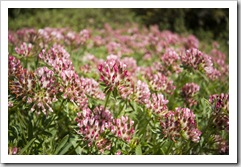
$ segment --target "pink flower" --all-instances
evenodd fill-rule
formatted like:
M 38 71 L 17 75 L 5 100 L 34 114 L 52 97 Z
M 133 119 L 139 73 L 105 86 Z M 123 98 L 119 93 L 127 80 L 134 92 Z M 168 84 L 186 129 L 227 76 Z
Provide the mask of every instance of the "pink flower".
M 184 44 L 186 48 L 186 49 L 193 48 L 198 48 L 199 44 L 199 40 L 193 35 L 189 35 L 188 37 L 184 39 Z
M 134 128 L 134 121 L 133 121 L 129 118 L 127 116 L 123 116 L 119 119 L 114 119 L 113 124 L 111 127 L 111 133 L 112 133 L 119 138 L 120 138 L 125 141 L 127 142 L 131 142 L 129 141 L 131 140 L 133 136 L 135 131 Z
M 47 112 L 53 112 L 52 106 L 52 102 L 53 103 L 57 101 L 56 95 L 58 90 L 58 85 L 55 77 L 54 76 L 54 72 L 50 70 L 46 67 L 40 67 L 42 68 L 38 68 L 35 72 L 35 75 L 37 79 L 36 81 L 38 85 L 38 87 L 35 92 L 31 98 L 28 98 L 27 103 L 33 103 L 31 110 L 32 112 L 35 111 L 39 114 L 42 112 L 46 115 L 49 113 Z
M 103 63 L 99 65 L 98 69 L 100 74 L 100 80 L 111 90 L 119 85 L 128 81 L 128 73 L 126 69 L 127 68 L 125 64 L 121 62 L 119 58 L 118 57 L 114 55 L 110 55 L 109 57 L 108 55 L 106 62 Z
M 182 95 L 186 103 L 190 106 L 196 105 L 197 103 L 197 101 L 193 99 L 193 97 L 200 89 L 199 85 L 198 85 L 194 83 L 189 83 L 185 84 L 182 88 Z
M 92 144 L 92 143 L 98 140 L 100 135 L 107 130 L 110 130 L 112 124 L 113 118 L 113 117 L 110 111 L 108 110 L 104 110 L 104 107 L 100 106 L 102 107 L 96 107 L 92 112 L 89 108 L 83 109 L 82 113 L 78 113 L 78 117 L 76 119 L 79 128 L 80 128 L 78 132 L 80 134 L 88 141 L 91 146 Z
M 148 85 L 146 83 L 139 80 L 138 79 L 136 86 L 135 84 L 134 95 L 134 100 L 139 103 L 142 104 L 149 106 L 150 100 L 150 91 Z
M 121 150 L 118 150 L 115 155 L 121 155 Z
M 69 54 L 62 46 L 58 45 L 55 45 L 47 52 L 44 50 L 43 49 L 39 55 L 39 58 L 42 59 L 42 60 L 53 68 L 55 72 L 60 75 L 63 70 L 73 70 L 74 68 L 70 59 L 70 55 Z
M 150 106 L 149 108 L 156 114 L 161 117 L 165 115 L 168 110 L 167 106 L 166 105 L 168 102 L 169 101 L 163 98 L 165 97 L 161 94 L 152 94 L 150 102 Z
M 90 31 L 86 29 L 82 29 L 84 30 L 81 30 L 79 34 L 80 34 L 80 44 L 82 45 L 86 43 L 88 39 L 89 40 L 91 36 L 91 35 Z
M 214 141 L 217 143 L 215 143 L 217 146 L 220 154 L 228 154 L 229 150 L 229 146 L 228 142 L 219 135 L 214 135 Z
M 163 128 L 163 132 L 166 137 L 169 136 L 172 140 L 176 141 L 179 137 L 183 137 L 184 139 L 191 140 L 194 142 L 199 142 L 201 133 L 197 128 L 197 127 L 194 114 L 190 109 L 186 108 L 176 108 L 174 112 L 172 111 L 168 111 L 170 112 L 166 114 L 164 120 L 161 120 L 161 127 Z
M 160 92 L 159 91 L 165 92 L 169 94 L 172 94 L 176 87 L 173 85 L 173 81 L 168 79 L 166 76 L 159 72 L 158 73 L 150 75 L 148 78 L 150 87 L 152 90 Z
M 212 114 L 214 119 L 213 120 L 214 123 L 219 129 L 229 131 L 229 95 L 227 94 L 221 93 L 220 95 L 216 94 L 210 96 L 209 101 L 211 103 L 213 111 Z
M 99 86 L 99 83 L 94 80 L 95 79 L 84 78 L 80 78 L 82 88 L 85 94 L 92 97 L 103 100 L 105 99 L 105 95 L 101 90 Z
M 182 69 L 180 67 L 180 58 L 179 56 L 174 49 L 169 48 L 167 49 L 166 50 L 163 56 L 162 55 L 162 60 L 165 66 L 167 67 L 171 67 L 171 69 L 170 70 L 175 72 L 178 73 L 182 71 Z
M 20 48 L 16 47 L 15 48 L 16 53 L 24 57 L 28 57 L 30 54 L 32 48 L 32 44 L 30 42 L 28 45 L 24 42 L 25 43 L 21 44 Z

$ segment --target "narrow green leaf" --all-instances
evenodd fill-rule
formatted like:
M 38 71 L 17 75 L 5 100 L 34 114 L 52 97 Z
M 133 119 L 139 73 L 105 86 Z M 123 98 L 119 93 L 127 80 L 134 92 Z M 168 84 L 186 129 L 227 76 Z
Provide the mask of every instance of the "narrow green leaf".
M 77 142 L 76 138 L 71 138 L 70 141 L 75 149 L 75 152 L 79 155 L 83 154 L 82 153 L 82 150 L 80 146 L 77 146 L 80 144 L 77 144 Z
M 142 151 L 140 143 L 136 148 L 135 152 L 137 156 L 138 155 L 142 155 Z
M 19 153 L 21 155 L 30 147 L 35 140 L 35 138 L 34 138 L 30 141 L 29 141 L 27 145 L 22 149 L 21 150 Z
M 59 154 L 60 155 L 64 155 L 69 149 L 72 145 L 72 143 L 68 143 L 68 145 L 67 143 Z
M 66 135 L 60 142 L 55 151 L 54 153 L 56 156 L 59 152 L 67 142 L 69 138 L 69 135 Z

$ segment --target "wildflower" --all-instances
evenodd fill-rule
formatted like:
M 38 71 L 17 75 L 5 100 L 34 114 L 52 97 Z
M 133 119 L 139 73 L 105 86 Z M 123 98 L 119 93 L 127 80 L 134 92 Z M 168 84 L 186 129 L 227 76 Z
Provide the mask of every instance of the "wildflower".
M 121 62 L 119 58 L 118 57 L 114 55 L 111 55 L 107 57 L 107 61 L 99 65 L 98 69 L 100 74 L 100 78 L 103 83 L 111 90 L 116 87 L 122 82 L 123 83 L 128 81 L 128 73 L 126 69 L 127 68 L 125 64 Z
M 25 43 L 21 44 L 20 48 L 16 47 L 15 48 L 16 53 L 24 57 L 28 57 L 30 54 L 30 52 L 32 48 L 32 44 L 30 42 L 28 45 L 24 42 Z
M 184 39 L 184 44 L 186 48 L 186 49 L 193 48 L 198 48 L 199 44 L 199 40 L 193 35 L 189 35 L 188 37 Z
M 43 49 L 39 55 L 39 58 L 43 60 L 46 63 L 52 67 L 53 67 L 54 71 L 58 73 L 60 75 L 63 70 L 73 70 L 74 68 L 70 59 L 70 55 L 69 54 L 62 46 L 58 45 L 55 45 L 47 52 Z
M 77 106 L 81 108 L 85 108 L 88 104 L 88 99 L 87 99 L 83 85 L 81 85 L 81 81 L 79 77 L 74 70 L 65 70 L 60 73 L 62 81 L 60 85 L 59 90 L 61 92 L 64 99 L 68 99 L 73 103 L 77 105 Z
M 158 73 L 150 75 L 148 78 L 149 82 L 150 88 L 155 91 L 162 91 L 167 93 L 172 94 L 176 87 L 173 85 L 173 81 L 168 79 L 166 76 L 159 72 Z
M 31 72 L 26 70 L 27 69 L 22 69 L 18 71 L 14 71 L 16 72 L 16 74 L 13 78 L 9 78 L 9 88 L 10 92 L 16 96 L 16 98 L 20 98 L 24 101 L 28 101 L 26 100 L 31 97 L 34 93 L 34 90 L 36 83 L 35 77 L 34 73 Z
M 153 112 L 154 110 L 154 113 L 161 117 L 165 115 L 168 110 L 166 105 L 168 102 L 169 101 L 163 98 L 165 97 L 161 94 L 152 94 L 150 102 L 150 107 L 149 107 Z
M 194 83 L 189 83 L 185 84 L 182 88 L 182 95 L 185 100 L 185 101 L 190 107 L 197 104 L 197 101 L 193 99 L 194 96 L 200 89 L 199 85 L 198 85 Z
M 88 108 L 83 109 L 82 113 L 78 113 L 77 116 L 76 120 L 78 123 L 79 130 L 78 133 L 82 135 L 83 135 L 84 139 L 88 141 L 90 146 L 91 145 L 94 144 L 92 143 L 98 140 L 100 135 L 104 132 L 109 129 L 110 130 L 112 124 L 113 118 L 113 117 L 110 111 L 106 109 L 104 111 L 104 107 L 100 106 L 101 107 L 96 107 L 93 111 L 93 112 Z
M 121 155 L 121 150 L 118 150 L 115 155 Z
M 130 118 L 126 116 L 122 116 L 119 120 L 119 117 L 118 119 L 114 119 L 113 121 L 113 125 L 111 127 L 111 133 L 112 133 L 119 138 L 120 138 L 125 141 L 127 142 L 131 142 L 130 141 L 134 134 L 134 129 L 133 124 L 134 126 L 134 121 L 130 119 Z
M 228 142 L 219 135 L 214 135 L 214 139 L 215 143 L 217 146 L 220 154 L 228 154 L 229 150 L 229 147 Z
M 105 150 L 110 150 L 112 146 L 112 144 L 110 140 L 106 139 L 101 139 L 97 141 L 96 144 L 97 147 L 99 151 L 103 154 Z
M 170 67 L 171 67 L 171 71 L 173 71 L 177 73 L 181 72 L 182 71 L 179 64 L 180 57 L 179 56 L 175 51 L 175 50 L 169 48 L 167 49 L 166 50 L 163 56 L 162 55 L 162 60 L 165 66 Z
M 150 91 L 148 85 L 146 83 L 139 80 L 138 80 L 135 88 L 134 89 L 134 100 L 139 103 L 145 105 L 149 106 L 150 100 Z
M 19 151 L 20 150 L 16 147 L 10 147 L 9 150 L 9 155 L 16 155 Z
M 80 34 L 80 44 L 82 45 L 86 43 L 89 38 L 90 40 L 91 35 L 90 31 L 86 29 L 82 29 L 84 30 L 81 30 L 79 34 Z
M 134 58 L 130 57 L 126 57 L 122 59 L 121 62 L 126 65 L 126 69 L 127 69 L 129 74 L 134 75 L 136 72 L 138 67 L 137 66 L 136 60 Z
M 81 84 L 85 94 L 89 96 L 103 100 L 105 98 L 105 94 L 103 93 L 99 87 L 99 83 L 94 80 L 95 79 L 84 78 L 80 78 Z
M 54 72 L 50 70 L 46 67 L 40 67 L 42 68 L 38 68 L 35 72 L 36 80 L 38 84 L 38 88 L 35 92 L 31 98 L 28 98 L 27 103 L 33 103 L 31 110 L 32 112 L 35 111 L 39 114 L 42 112 L 46 115 L 47 115 L 49 111 L 53 113 L 52 104 L 53 103 L 57 101 L 56 95 L 58 90 L 57 91 L 58 85 L 57 87 L 57 82 L 54 76 Z
M 200 139 L 201 132 L 197 129 L 197 127 L 194 114 L 190 109 L 186 108 L 183 108 L 177 107 L 174 112 L 172 111 L 170 111 L 165 115 L 164 120 L 161 120 L 161 124 L 160 122 L 165 137 L 169 137 L 168 136 L 174 141 L 176 141 L 179 137 L 183 137 L 184 139 L 191 140 L 194 142 L 198 142 Z
M 185 55 L 182 55 L 181 58 L 182 63 L 187 66 L 190 67 L 194 68 L 196 70 L 198 69 L 200 65 L 204 65 L 205 62 L 204 59 L 205 58 L 203 53 L 198 50 L 198 49 L 193 48 L 188 50 L 187 50 Z
M 214 123 L 219 129 L 229 131 L 229 95 L 227 94 L 221 93 L 220 95 L 216 94 L 210 96 L 209 101 L 211 103 L 213 111 L 212 114 L 214 119 L 213 121 Z
M 9 56 L 8 65 L 8 75 L 9 77 L 14 76 L 15 76 L 22 71 L 23 71 L 23 68 L 19 59 L 18 59 L 13 56 Z

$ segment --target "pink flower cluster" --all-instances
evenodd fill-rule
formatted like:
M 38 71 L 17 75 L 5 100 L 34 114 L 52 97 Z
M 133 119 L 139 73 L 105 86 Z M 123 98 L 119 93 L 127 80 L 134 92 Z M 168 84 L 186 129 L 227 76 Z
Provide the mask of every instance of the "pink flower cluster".
M 189 139 L 193 141 L 194 142 L 199 142 L 200 139 L 201 131 L 198 130 L 197 127 L 194 114 L 190 109 L 186 108 L 181 108 L 179 107 L 174 110 L 176 111 L 169 111 L 165 116 L 163 121 L 162 119 L 160 124 L 163 132 L 166 137 L 170 137 L 173 141 L 176 141 L 178 138 L 182 137 L 185 139 Z
M 34 93 L 34 91 L 36 84 L 34 73 L 28 71 L 21 66 L 20 62 L 17 58 L 10 56 L 9 59 L 9 72 L 8 70 L 9 76 L 9 90 L 17 97 L 15 98 L 20 98 L 24 101 L 27 101 Z
M 156 114 L 161 118 L 168 112 L 168 109 L 166 105 L 168 103 L 168 99 L 167 101 L 162 94 L 152 94 L 150 102 L 150 104 L 149 108 Z
M 56 96 L 58 84 L 55 77 L 54 76 L 54 72 L 50 70 L 46 67 L 40 67 L 42 68 L 38 68 L 35 72 L 35 74 L 37 81 L 39 89 L 39 90 L 34 93 L 31 99 L 29 97 L 27 103 L 33 103 L 33 105 L 31 108 L 31 110 L 32 112 L 36 110 L 37 114 L 40 114 L 42 111 L 45 115 L 48 114 L 48 111 L 53 112 L 53 110 L 51 106 L 54 102 L 58 101 Z
M 229 95 L 227 94 L 221 93 L 223 94 L 219 94 L 221 95 L 215 94 L 210 96 L 209 101 L 211 103 L 213 112 L 212 113 L 214 117 L 213 121 L 215 124 L 219 129 L 229 131 Z
M 180 73 L 182 70 L 180 66 L 180 57 L 174 49 L 168 48 L 167 48 L 164 54 L 161 58 L 163 62 L 163 64 L 167 67 L 171 68 L 170 70 L 176 73 Z
M 184 66 L 190 67 L 194 69 L 195 70 L 204 70 L 206 74 L 209 78 L 213 80 L 218 78 L 222 74 L 213 67 L 213 63 L 211 57 L 203 53 L 197 49 L 193 48 L 187 50 L 185 54 L 181 56 L 181 60 Z
M 21 44 L 20 48 L 16 47 L 15 49 L 16 53 L 24 57 L 28 57 L 30 54 L 30 52 L 32 48 L 32 44 L 31 43 L 27 44 L 24 42 L 25 43 Z
M 98 69 L 100 74 L 100 78 L 103 83 L 111 90 L 112 90 L 118 86 L 128 81 L 128 73 L 126 69 L 126 65 L 122 62 L 120 61 L 119 57 L 114 55 L 110 55 L 109 57 L 108 55 L 106 62 L 103 63 L 99 65 Z
M 148 79 L 150 87 L 153 91 L 161 92 L 165 92 L 169 94 L 172 94 L 176 87 L 174 85 L 172 80 L 171 80 L 163 74 L 159 72 L 155 74 L 150 73 L 152 74 L 151 75 L 146 77 L 148 77 Z
M 214 135 L 214 139 L 215 143 L 217 146 L 219 150 L 220 155 L 221 154 L 225 154 L 229 152 L 229 146 L 228 142 L 219 135 Z
M 76 120 L 78 124 L 79 129 L 78 133 L 82 135 L 83 135 L 84 139 L 89 142 L 89 146 L 90 146 L 95 142 L 97 143 L 97 147 L 101 149 L 103 153 L 103 145 L 104 145 L 108 144 L 107 148 L 105 145 L 104 149 L 105 148 L 111 149 L 111 145 L 110 141 L 107 141 L 107 139 L 102 139 L 101 134 L 108 131 L 110 132 L 117 137 L 123 140 L 123 141 L 130 142 L 131 139 L 134 133 L 134 129 L 133 124 L 135 123 L 131 119 L 126 116 L 122 116 L 121 118 L 114 119 L 111 112 L 103 107 L 101 106 L 93 109 L 93 111 L 92 111 L 88 108 L 85 109 L 78 113 Z
M 182 95 L 185 101 L 189 106 L 190 107 L 197 104 L 197 101 L 193 99 L 193 97 L 200 89 L 199 85 L 198 85 L 194 83 L 189 83 L 185 84 L 182 88 Z

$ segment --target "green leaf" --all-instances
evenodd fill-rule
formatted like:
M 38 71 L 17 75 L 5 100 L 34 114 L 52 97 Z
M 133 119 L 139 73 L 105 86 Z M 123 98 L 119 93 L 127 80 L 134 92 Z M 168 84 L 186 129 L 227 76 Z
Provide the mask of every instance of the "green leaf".
M 79 145 L 78 147 L 79 143 L 77 143 L 77 138 L 71 138 L 70 141 L 75 149 L 75 152 L 79 155 L 83 154 L 82 153 L 82 152 L 83 148 L 82 150 L 80 146 Z
M 136 148 L 135 151 L 136 155 L 142 155 L 142 151 L 140 143 Z
M 56 156 L 59 152 L 67 142 L 69 138 L 69 135 L 66 135 L 60 142 L 55 151 L 54 153 Z
M 19 153 L 21 155 L 30 147 L 35 140 L 35 138 L 34 138 L 30 141 L 29 141 L 27 145 L 22 149 L 21 150 Z
M 72 148 L 72 143 L 67 143 L 69 144 L 66 144 L 62 150 L 59 154 L 59 155 L 63 155 L 68 151 L 71 146 Z

